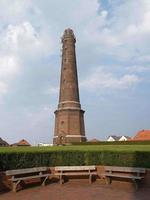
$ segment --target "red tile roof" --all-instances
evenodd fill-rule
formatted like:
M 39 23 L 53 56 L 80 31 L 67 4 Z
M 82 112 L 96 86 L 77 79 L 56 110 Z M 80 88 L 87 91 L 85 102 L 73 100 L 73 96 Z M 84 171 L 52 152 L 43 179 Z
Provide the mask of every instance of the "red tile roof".
M 144 140 L 142 141 L 146 140 L 150 140 L 150 130 L 142 130 L 138 132 L 131 140 L 137 140 L 135 141 L 140 140 Z
M 89 142 L 99 142 L 99 140 L 95 138 L 88 141 Z
M 22 140 L 18 142 L 18 146 L 32 146 L 24 139 L 22 139 Z
M 12 144 L 11 146 L 32 146 L 24 139 L 21 140 L 17 143 Z

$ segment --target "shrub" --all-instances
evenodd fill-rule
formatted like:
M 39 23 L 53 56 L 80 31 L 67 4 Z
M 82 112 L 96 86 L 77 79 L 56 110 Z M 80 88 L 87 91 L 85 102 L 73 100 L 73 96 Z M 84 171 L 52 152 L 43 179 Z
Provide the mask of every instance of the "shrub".
M 12 169 L 17 169 L 34 167 L 45 166 L 64 166 L 97 165 L 109 165 L 120 166 L 141 167 L 145 167 L 150 168 L 150 155 L 149 151 L 141 152 L 143 151 L 124 151 L 96 150 L 89 150 L 91 151 L 85 150 L 56 150 L 48 151 L 47 149 L 44 151 L 29 151 L 7 152 L 9 151 L 0 153 L 0 167 L 1 171 Z
M 90 142 L 76 142 L 71 144 L 74 145 L 82 145 L 80 146 L 85 145 L 150 145 L 150 141 L 114 141 L 110 142 L 112 141 L 108 142 L 106 141 L 92 142 L 88 141 Z

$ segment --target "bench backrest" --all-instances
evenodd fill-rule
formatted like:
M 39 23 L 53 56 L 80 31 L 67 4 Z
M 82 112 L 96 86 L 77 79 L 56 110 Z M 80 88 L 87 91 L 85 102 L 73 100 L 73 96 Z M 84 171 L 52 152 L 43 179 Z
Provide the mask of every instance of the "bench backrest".
M 47 171 L 48 169 L 48 167 L 38 167 L 36 168 L 30 168 L 22 169 L 12 170 L 8 170 L 4 173 L 7 175 L 12 175 L 13 176 L 14 175 L 25 174 L 39 172 Z
M 131 167 L 123 167 L 109 166 L 105 166 L 104 169 L 105 171 L 114 172 L 120 172 L 135 173 L 145 173 L 146 172 L 145 168 L 141 168 Z
M 83 171 L 92 170 L 96 170 L 96 167 L 94 166 L 57 166 L 56 168 L 55 166 L 55 171 Z

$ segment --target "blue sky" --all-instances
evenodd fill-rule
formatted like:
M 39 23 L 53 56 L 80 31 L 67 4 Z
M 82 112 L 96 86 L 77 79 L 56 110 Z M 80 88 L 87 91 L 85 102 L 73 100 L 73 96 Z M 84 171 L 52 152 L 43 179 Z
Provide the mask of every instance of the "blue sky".
M 52 142 L 54 127 L 54 112 L 57 107 L 58 101 L 60 72 L 61 54 L 61 45 L 60 40 L 63 33 L 64 29 L 69 27 L 73 29 L 77 39 L 76 47 L 80 93 L 80 98 L 82 107 L 85 111 L 85 120 L 86 134 L 89 139 L 95 138 L 103 140 L 112 134 L 133 136 L 138 130 L 145 129 L 150 129 L 150 66 L 150 0 L 78 0 L 74 1 L 68 0 L 57 1 L 51 0 L 0 0 L 0 109 L 0 137 L 6 140 L 10 143 L 16 142 L 23 138 L 34 144 L 41 142 L 47 143 Z

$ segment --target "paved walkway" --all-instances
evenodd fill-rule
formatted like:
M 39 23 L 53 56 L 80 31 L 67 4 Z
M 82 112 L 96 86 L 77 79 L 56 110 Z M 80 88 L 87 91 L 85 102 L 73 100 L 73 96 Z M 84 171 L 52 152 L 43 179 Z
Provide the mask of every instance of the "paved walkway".
M 129 187 L 126 185 L 117 186 L 117 184 L 109 185 L 101 184 L 98 182 L 96 182 L 90 185 L 85 181 L 78 181 L 74 180 L 66 183 L 62 185 L 59 185 L 59 183 L 54 183 L 46 185 L 48 186 L 43 187 L 38 185 L 39 186 L 32 187 L 34 186 L 18 191 L 20 192 L 14 193 L 9 191 L 2 194 L 0 194 L 0 200 L 85 200 L 137 200 L 149 200 L 150 198 L 150 188 L 146 187 L 141 188 L 137 191 L 134 190 L 133 187 Z

